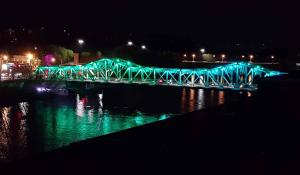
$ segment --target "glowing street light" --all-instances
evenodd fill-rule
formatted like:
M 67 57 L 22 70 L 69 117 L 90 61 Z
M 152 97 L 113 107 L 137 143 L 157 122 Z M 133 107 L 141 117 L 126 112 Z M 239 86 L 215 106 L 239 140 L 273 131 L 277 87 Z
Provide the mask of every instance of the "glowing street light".
M 78 39 L 78 44 L 80 45 L 82 45 L 86 42 L 82 39 Z
M 186 58 L 187 58 L 187 54 L 184 54 L 183 57 Z
M 203 54 L 205 53 L 205 49 L 203 48 L 199 50 L 201 51 L 200 52 Z
M 221 55 L 222 61 L 223 62 L 226 57 L 226 55 L 224 54 Z
M 249 55 L 250 61 L 251 63 L 254 58 L 254 55 L 250 54 L 252 55 Z
M 5 61 L 8 60 L 8 56 L 6 55 L 4 55 L 3 58 Z
M 146 50 L 147 49 L 145 45 L 142 45 L 141 48 L 142 50 Z
M 195 62 L 195 60 L 196 54 L 192 54 L 193 62 Z
M 29 53 L 26 55 L 28 59 L 29 60 L 33 59 L 33 54 Z
M 245 55 L 240 56 L 243 58 L 245 58 Z
M 34 57 L 32 53 L 27 53 L 26 56 L 28 60 L 29 65 L 31 65 L 31 61 L 33 58 Z
M 273 55 L 272 54 L 271 59 L 275 59 L 275 56 Z
M 53 63 L 57 60 L 53 57 L 52 59 L 51 59 L 52 64 Z
M 133 46 L 133 42 L 132 41 L 128 41 L 127 44 L 129 46 Z

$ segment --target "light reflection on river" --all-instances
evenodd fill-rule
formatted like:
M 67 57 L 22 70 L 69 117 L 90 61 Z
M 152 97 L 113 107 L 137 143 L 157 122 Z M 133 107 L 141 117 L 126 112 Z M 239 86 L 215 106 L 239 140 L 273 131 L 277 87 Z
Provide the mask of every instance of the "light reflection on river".
M 0 161 L 12 160 L 29 155 L 56 149 L 60 147 L 66 146 L 71 143 L 99 136 L 165 119 L 175 115 L 202 109 L 216 105 L 225 104 L 227 94 L 232 98 L 232 94 L 239 96 L 243 95 L 251 97 L 251 93 L 226 92 L 216 90 L 194 89 L 183 88 L 174 90 L 162 89 L 157 89 L 150 92 L 146 90 L 133 91 L 131 90 L 123 92 L 112 90 L 108 90 L 101 94 L 94 94 L 84 95 L 76 94 L 65 97 L 55 97 L 47 99 L 40 99 L 25 101 L 7 105 L 0 107 Z

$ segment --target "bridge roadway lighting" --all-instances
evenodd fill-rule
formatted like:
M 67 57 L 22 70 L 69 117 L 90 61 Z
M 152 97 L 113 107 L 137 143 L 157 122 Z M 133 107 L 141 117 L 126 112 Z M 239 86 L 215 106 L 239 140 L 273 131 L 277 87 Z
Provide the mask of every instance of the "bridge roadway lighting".
M 273 55 L 272 54 L 271 59 L 275 59 L 275 56 Z

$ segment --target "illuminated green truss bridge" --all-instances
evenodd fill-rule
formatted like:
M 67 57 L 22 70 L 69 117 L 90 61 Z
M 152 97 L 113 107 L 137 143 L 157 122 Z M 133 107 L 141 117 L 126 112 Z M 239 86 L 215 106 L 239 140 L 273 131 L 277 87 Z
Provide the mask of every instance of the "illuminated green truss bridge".
M 267 77 L 285 74 L 281 72 L 269 70 L 258 65 L 242 62 L 229 64 L 209 69 L 201 68 L 188 69 L 172 68 L 145 67 L 126 60 L 115 58 L 112 59 L 104 58 L 84 65 L 70 66 L 48 66 L 38 67 L 35 73 L 36 79 L 51 80 L 95 82 L 120 83 L 128 83 L 156 85 L 178 86 L 191 87 L 209 88 L 213 87 L 218 88 L 241 89 L 254 90 L 258 88 L 254 81 L 258 77 Z

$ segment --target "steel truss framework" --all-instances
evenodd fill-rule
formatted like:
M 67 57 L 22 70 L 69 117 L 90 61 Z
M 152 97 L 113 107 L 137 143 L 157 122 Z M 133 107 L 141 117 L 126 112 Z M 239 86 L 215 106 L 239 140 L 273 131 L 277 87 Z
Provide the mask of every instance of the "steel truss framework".
M 269 70 L 260 66 L 242 62 L 230 64 L 209 69 L 198 68 L 194 69 L 167 68 L 149 67 L 142 66 L 122 59 L 114 58 L 112 59 L 104 58 L 84 65 L 74 66 L 52 66 L 38 67 L 35 73 L 36 77 L 46 80 L 58 80 L 81 81 L 110 82 L 108 83 L 132 83 L 156 85 L 181 86 L 194 87 L 207 87 L 205 88 L 213 87 L 220 88 L 243 89 L 256 89 L 258 85 L 254 84 L 255 77 L 268 77 L 283 74 L 282 72 Z

